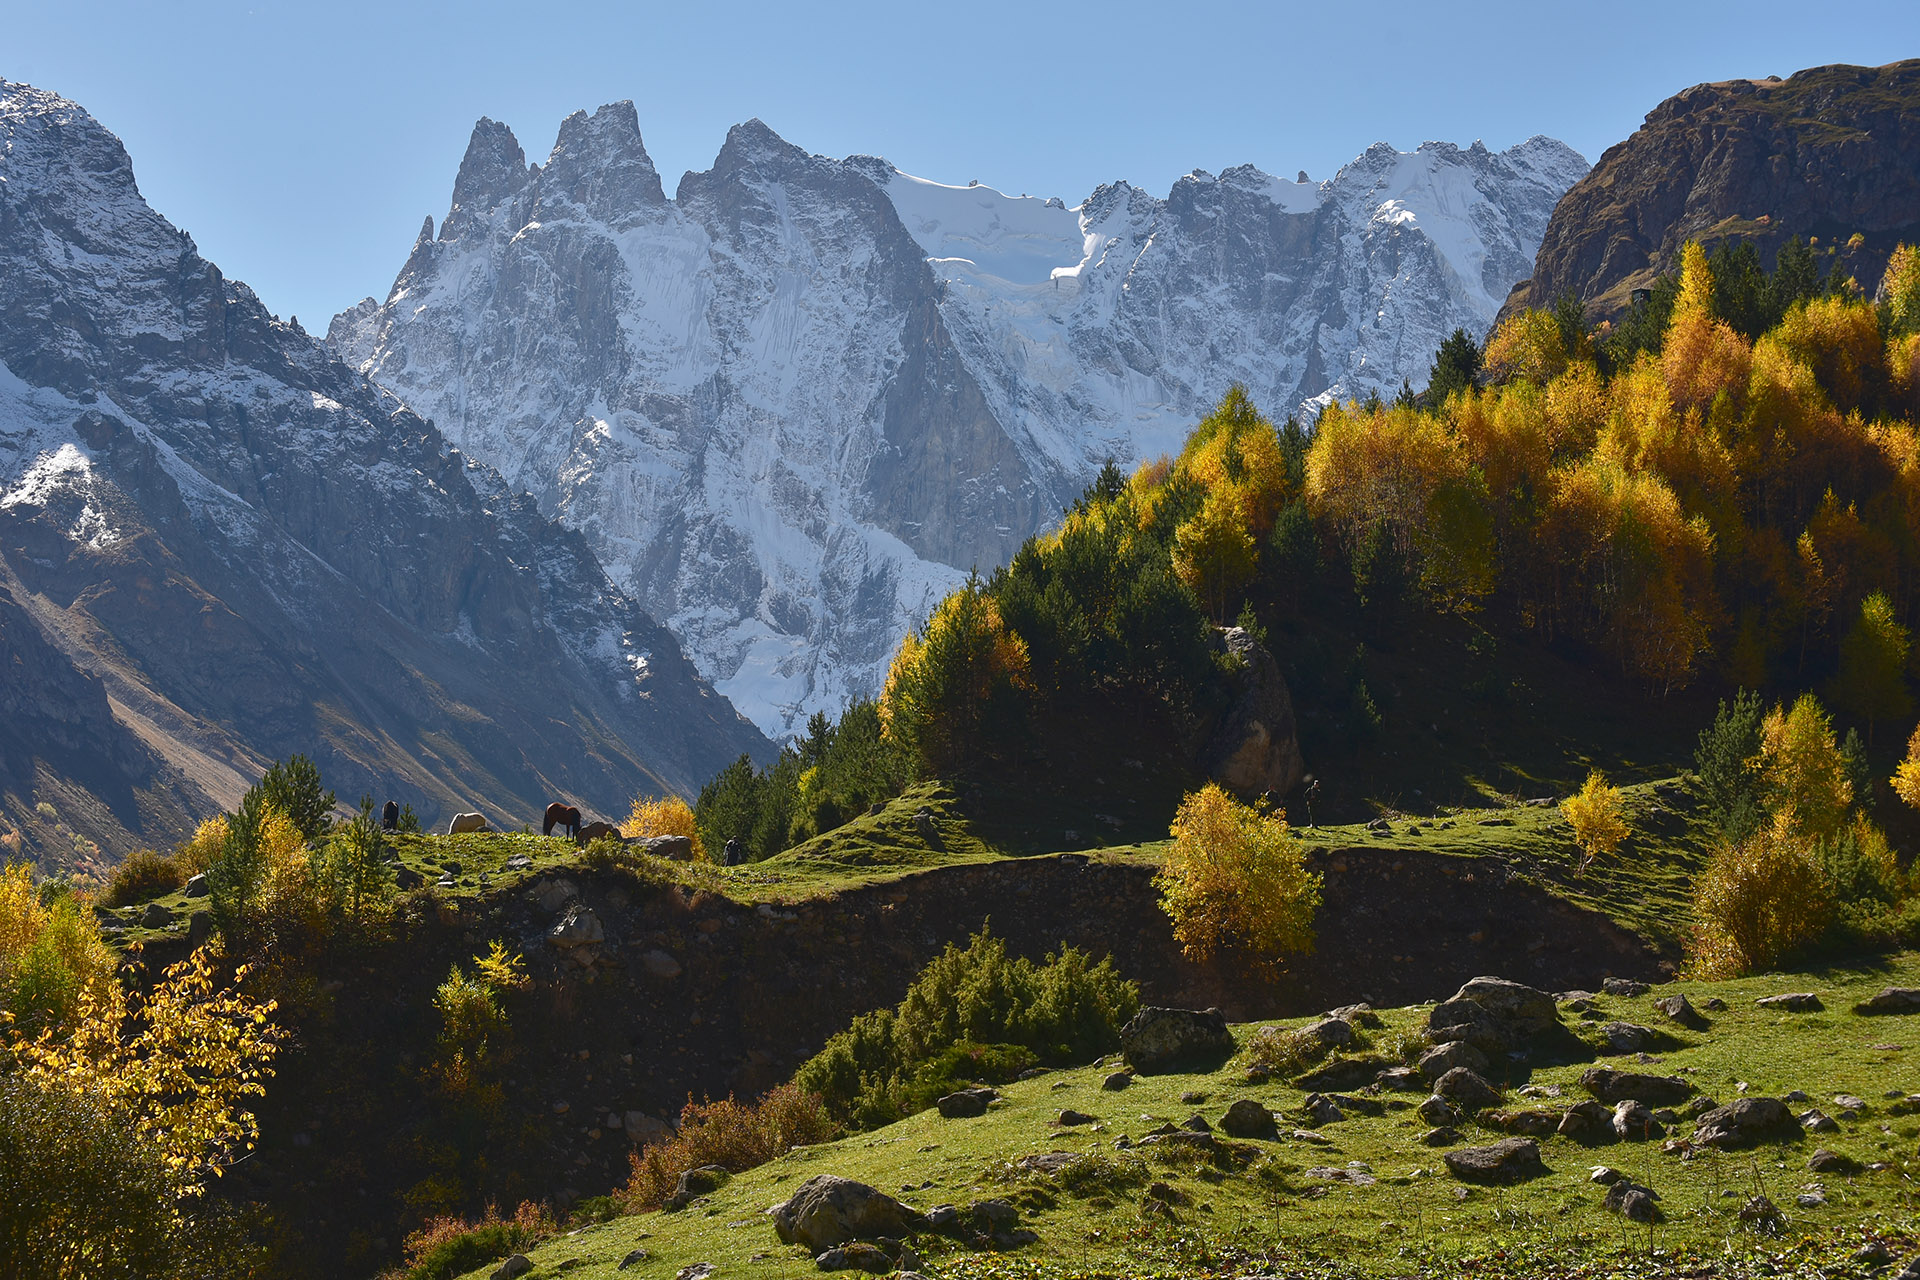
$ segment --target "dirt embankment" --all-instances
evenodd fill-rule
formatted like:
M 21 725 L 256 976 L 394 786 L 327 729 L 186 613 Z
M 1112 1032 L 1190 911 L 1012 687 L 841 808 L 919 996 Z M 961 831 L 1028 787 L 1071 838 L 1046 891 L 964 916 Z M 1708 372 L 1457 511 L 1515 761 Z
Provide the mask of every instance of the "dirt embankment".
M 1235 1020 L 1305 1014 L 1363 998 L 1388 1006 L 1444 997 L 1472 975 L 1496 973 L 1552 989 L 1596 985 L 1609 973 L 1653 977 L 1659 957 L 1607 919 L 1505 878 L 1499 862 L 1358 849 L 1315 857 L 1327 880 L 1317 949 L 1281 981 L 1266 981 L 1227 962 L 1198 967 L 1180 956 L 1145 867 L 1070 854 L 941 869 L 785 908 L 757 907 L 582 871 L 563 877 L 608 934 L 589 968 L 543 942 L 568 893 L 553 875 L 504 893 L 465 914 L 423 912 L 401 940 L 320 986 L 309 1001 L 263 1111 L 263 1149 L 229 1181 L 232 1191 L 271 1203 L 316 1263 L 361 1274 L 391 1259 L 401 1236 L 434 1201 L 422 1187 L 466 1185 L 465 1200 L 569 1199 L 603 1193 L 625 1180 L 630 1139 L 610 1117 L 673 1115 L 689 1097 L 750 1096 L 781 1081 L 855 1015 L 898 1002 L 917 971 L 947 943 L 963 943 L 988 920 L 1013 951 L 1038 956 L 1065 943 L 1112 959 L 1152 1003 L 1221 1007 Z M 427 1069 L 438 1024 L 432 994 L 450 966 L 497 937 L 522 944 L 535 982 L 510 1000 L 516 1046 L 500 1071 L 505 1100 L 492 1116 L 464 1115 L 434 1091 Z

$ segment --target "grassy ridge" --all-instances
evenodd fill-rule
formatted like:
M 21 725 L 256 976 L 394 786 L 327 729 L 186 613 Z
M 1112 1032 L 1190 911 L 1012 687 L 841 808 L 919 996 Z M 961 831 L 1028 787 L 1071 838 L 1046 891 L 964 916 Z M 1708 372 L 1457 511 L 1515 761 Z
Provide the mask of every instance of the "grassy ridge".
M 1558 1136 L 1541 1141 L 1549 1176 L 1508 1189 L 1470 1188 L 1448 1176 L 1437 1152 L 1416 1142 L 1425 1127 L 1408 1107 L 1323 1125 L 1318 1142 L 1289 1137 L 1259 1144 L 1253 1164 L 1230 1173 L 1113 1148 L 1116 1139 L 1199 1113 L 1217 1125 L 1228 1104 L 1246 1096 L 1285 1113 L 1300 1107 L 1304 1091 L 1283 1082 L 1249 1086 L 1241 1059 L 1212 1074 L 1141 1077 L 1125 1092 L 1102 1091 L 1100 1065 L 1053 1073 L 1002 1088 L 1003 1101 L 979 1119 L 948 1121 L 929 1111 L 878 1131 L 801 1150 L 737 1178 L 685 1212 L 623 1218 L 555 1240 L 531 1253 L 538 1275 L 672 1277 L 680 1268 L 709 1261 L 723 1274 L 782 1280 L 818 1274 L 804 1249 L 779 1245 L 763 1212 L 816 1172 L 866 1180 L 918 1208 L 999 1196 L 1015 1203 L 1041 1240 L 1014 1255 L 970 1255 L 935 1237 L 922 1240 L 930 1274 L 957 1277 L 1202 1275 L 1270 1256 L 1285 1274 L 1459 1273 L 1462 1258 L 1495 1258 L 1473 1270 L 1540 1275 L 1554 1258 L 1613 1259 L 1629 1275 L 1686 1254 L 1728 1265 L 1762 1261 L 1807 1235 L 1856 1244 L 1866 1233 L 1914 1232 L 1920 1106 L 1883 1095 L 1920 1087 L 1920 1017 L 1864 1018 L 1846 1010 L 1885 984 L 1920 985 L 1920 957 L 1903 954 L 1879 966 L 1660 988 L 1638 998 L 1600 996 L 1590 1022 L 1564 1015 L 1578 1029 L 1616 1018 L 1671 1030 L 1679 1046 L 1643 1069 L 1682 1074 L 1718 1101 L 1803 1090 L 1840 1122 L 1842 1131 L 1746 1152 L 1681 1160 L 1649 1142 L 1588 1148 Z M 1659 1192 L 1667 1221 L 1650 1229 L 1606 1212 L 1588 1170 L 1604 1162 Z M 1651 1000 L 1675 990 L 1728 1002 L 1704 1033 L 1670 1027 L 1652 1009 Z M 1562 1106 L 1582 1098 L 1576 1065 L 1509 1072 L 1509 1099 L 1519 1087 L 1551 1094 L 1530 1105 Z M 1759 1236 L 1739 1221 L 1738 1209 L 1760 1189 L 1787 1213 L 1785 1237 Z M 1425 1009 L 1387 1010 L 1384 1029 L 1370 1032 L 1374 1052 L 1413 1045 Z M 1805 1161 L 1817 1145 L 1883 1168 L 1848 1177 L 1810 1174 Z M 1814 989 L 1828 1006 L 1825 1013 L 1784 1014 L 1756 1008 L 1756 996 Z M 1051 1177 L 1021 1171 L 1019 1158 L 1053 1150 L 1085 1155 L 1076 1171 Z M 1141 1212 L 1153 1182 L 1173 1191 L 1171 1218 Z M 1052 1122 L 1063 1107 L 1099 1116 L 1099 1125 L 1063 1128 Z M 1848 1092 L 1868 1101 L 1860 1118 L 1844 1118 L 1830 1098 Z M 1373 1178 L 1369 1186 L 1327 1178 L 1326 1169 Z M 651 1255 L 622 1272 L 616 1266 L 635 1247 Z M 1796 1199 L 1815 1187 L 1827 1203 L 1803 1208 Z M 1381 1094 L 1387 1105 L 1417 1103 L 1420 1094 Z M 1469 1144 L 1505 1136 L 1468 1127 Z M 1235 1029 L 1243 1045 L 1254 1027 Z

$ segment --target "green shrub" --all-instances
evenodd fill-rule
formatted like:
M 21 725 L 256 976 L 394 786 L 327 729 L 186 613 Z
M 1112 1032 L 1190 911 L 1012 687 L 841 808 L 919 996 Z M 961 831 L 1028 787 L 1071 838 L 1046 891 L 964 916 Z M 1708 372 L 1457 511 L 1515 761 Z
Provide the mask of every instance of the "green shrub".
M 152 850 L 142 849 L 130 854 L 113 872 L 103 897 L 106 906 L 121 907 L 147 901 L 178 890 L 186 882 L 181 867 L 173 859 Z
M 1713 724 L 1700 734 L 1695 755 L 1696 785 L 1707 815 L 1730 842 L 1738 843 L 1750 837 L 1765 820 L 1760 775 L 1753 765 L 1761 750 L 1762 705 L 1756 692 L 1740 690 L 1731 704 L 1721 700 Z
M 436 1218 L 405 1240 L 405 1280 L 447 1280 L 529 1248 L 556 1232 L 556 1224 L 547 1208 L 523 1201 L 511 1219 L 501 1219 L 496 1208 L 490 1205 L 481 1219 L 471 1223 L 459 1218 Z
M 1004 941 L 985 928 L 963 950 L 951 944 L 924 968 L 897 1009 L 860 1016 L 795 1073 L 794 1082 L 803 1092 L 818 1095 L 835 1121 L 857 1128 L 878 1127 L 931 1102 L 947 1086 L 994 1072 L 1018 1073 L 1034 1062 L 1061 1064 L 1085 1061 L 1119 1046 L 1118 1030 L 1139 1008 L 1138 987 L 1118 975 L 1108 959 L 1095 963 L 1084 953 L 1066 947 L 1040 964 L 1007 954 Z

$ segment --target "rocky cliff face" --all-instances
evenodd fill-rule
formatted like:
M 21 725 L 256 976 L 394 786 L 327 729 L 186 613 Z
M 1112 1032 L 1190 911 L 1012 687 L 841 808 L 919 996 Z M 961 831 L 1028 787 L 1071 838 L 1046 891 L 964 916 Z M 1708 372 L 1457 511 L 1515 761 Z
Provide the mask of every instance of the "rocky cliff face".
M 637 790 L 688 792 L 733 756 L 768 745 L 687 664 L 673 638 L 609 583 L 583 537 L 558 525 L 300 330 L 273 320 L 245 285 L 227 279 L 141 198 L 121 143 L 76 105 L 28 86 L 0 83 L 0 628 L 7 660 L 0 695 L 13 715 L 0 735 L 0 805 L 29 829 L 42 791 L 62 782 L 111 799 L 92 836 L 110 848 L 174 838 L 195 817 L 232 802 L 266 759 L 309 752 L 344 798 L 367 791 L 411 801 L 427 819 L 452 806 L 488 808 L 505 823 L 529 822 L 549 797 L 567 795 L 601 813 L 621 808 Z
M 589 539 L 616 581 L 669 623 L 702 671 L 767 732 L 785 734 L 811 713 L 875 691 L 898 638 L 972 567 L 994 568 L 1078 494 L 1107 457 L 1127 464 L 1175 448 L 1189 425 L 1237 379 L 1273 412 L 1423 381 L 1434 348 L 1456 325 L 1484 331 L 1511 282 L 1527 271 L 1552 205 L 1586 166 L 1562 144 L 1538 138 L 1502 153 L 1432 143 L 1409 155 L 1378 145 L 1327 183 L 1283 182 L 1249 167 L 1183 178 L 1163 200 L 1123 183 L 1102 187 L 1080 206 L 918 180 L 871 156 L 835 160 L 803 153 L 756 120 L 732 130 L 711 171 L 687 174 L 668 201 L 628 103 L 570 116 L 545 164 L 531 166 L 504 125 L 479 122 L 436 237 L 430 218 L 384 304 L 371 299 L 333 321 L 333 348 Z
M 1870 294 L 1895 243 L 1920 239 L 1920 59 L 1879 67 L 1829 66 L 1802 71 L 1788 79 L 1740 80 L 1695 86 L 1659 104 L 1630 138 L 1612 148 L 1562 199 L 1543 238 L 1532 277 L 1515 287 L 1507 308 L 1546 307 L 1568 291 L 1588 304 L 1590 319 L 1611 316 L 1627 305 L 1631 291 L 1676 268 L 1686 241 L 1752 240 L 1768 265 L 1779 247 L 1795 235 L 1841 249 L 1858 232 L 1863 242 L 1844 262 Z

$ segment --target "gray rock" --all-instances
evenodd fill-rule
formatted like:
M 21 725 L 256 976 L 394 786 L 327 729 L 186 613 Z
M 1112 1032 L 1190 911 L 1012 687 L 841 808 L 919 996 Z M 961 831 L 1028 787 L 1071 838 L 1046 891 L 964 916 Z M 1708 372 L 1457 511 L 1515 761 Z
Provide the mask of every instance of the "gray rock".
M 986 1113 L 989 1104 L 1000 1096 L 993 1088 L 970 1088 L 940 1097 L 935 1103 L 941 1117 L 950 1119 L 977 1117 Z
M 1533 1040 L 1560 1027 L 1558 1011 L 1551 994 L 1516 982 L 1495 977 L 1478 977 L 1463 985 L 1453 997 L 1435 1006 L 1428 1018 L 1429 1035 L 1437 1044 L 1462 1039 L 1489 1055 L 1523 1049 Z
M 1634 1099 L 1625 1099 L 1616 1104 L 1610 1121 L 1613 1131 L 1620 1139 L 1628 1141 L 1642 1141 L 1664 1136 L 1664 1130 L 1644 1104 Z
M 1816 1173 L 1850 1176 L 1863 1172 L 1863 1167 L 1859 1161 L 1851 1157 L 1823 1147 L 1815 1150 L 1807 1161 L 1807 1168 Z
M 1570 1105 L 1563 1114 L 1555 1132 L 1587 1144 L 1611 1142 L 1618 1137 L 1612 1126 L 1612 1114 L 1602 1102 L 1590 1100 Z
M 205 873 L 197 873 L 187 880 L 183 889 L 184 896 L 191 898 L 199 898 L 207 895 L 209 891 L 206 879 Z
M 1280 668 L 1270 652 L 1242 628 L 1234 626 L 1219 633 L 1227 653 L 1237 661 L 1229 676 L 1232 700 L 1203 747 L 1198 762 L 1202 772 L 1232 791 L 1249 797 L 1268 792 L 1282 796 L 1301 780 L 1304 768 L 1290 695 Z
M 683 971 L 681 964 L 674 956 L 664 950 L 652 949 L 641 955 L 641 965 L 648 975 L 661 979 L 673 979 L 679 977 Z
M 815 1259 L 816 1269 L 826 1272 L 856 1270 L 882 1275 L 895 1271 L 895 1257 L 873 1244 L 864 1242 L 852 1242 L 821 1252 Z
M 1799 1135 L 1800 1126 L 1784 1102 L 1774 1098 L 1743 1098 L 1706 1113 L 1699 1118 L 1693 1138 L 1694 1144 L 1722 1149 L 1738 1149 L 1771 1140 L 1790 1138 Z
M 1756 999 L 1755 1004 L 1762 1008 L 1783 1010 L 1789 1012 L 1809 1012 L 1822 1011 L 1824 1006 L 1816 994 L 1808 992 L 1786 993 Z
M 677 835 L 663 835 L 654 837 L 640 838 L 630 842 L 636 852 L 673 861 L 692 861 L 694 856 L 693 842 L 690 837 Z
M 652 1256 L 649 1250 L 643 1247 L 636 1247 L 628 1252 L 617 1265 L 616 1270 L 625 1270 L 649 1260 Z
M 1457 1129 L 1451 1126 L 1437 1126 L 1425 1133 L 1419 1140 L 1421 1144 L 1430 1147 L 1451 1146 L 1462 1142 L 1463 1138 Z
M 1300 1113 L 1308 1125 L 1315 1128 L 1345 1120 L 1345 1114 L 1330 1098 L 1317 1093 L 1308 1095 L 1302 1105 Z
M 1649 1189 L 1622 1179 L 1614 1183 L 1609 1187 L 1604 1200 L 1604 1207 L 1632 1221 L 1646 1223 L 1657 1222 L 1663 1217 L 1656 1203 L 1657 1194 Z
M 1437 1046 L 1423 1054 L 1418 1061 L 1418 1070 L 1425 1079 L 1431 1082 L 1455 1067 L 1464 1067 L 1477 1073 L 1484 1073 L 1490 1068 L 1486 1055 L 1472 1045 L 1463 1041 L 1451 1041 Z
M 1903 988 L 1888 986 L 1868 1000 L 1856 1004 L 1852 1010 L 1857 1014 L 1875 1016 L 1920 1013 L 1920 988 Z
M 1857 1118 L 1867 1110 L 1867 1104 L 1865 1100 L 1855 1095 L 1842 1093 L 1834 1095 L 1833 1102 L 1836 1107 L 1848 1114 L 1850 1118 Z
M 188 944 L 196 947 L 206 942 L 211 936 L 213 929 L 213 919 L 210 911 L 203 910 L 192 913 L 188 919 Z
M 663 1209 L 672 1212 L 683 1210 L 698 1197 L 710 1194 L 730 1181 L 731 1175 L 724 1167 L 717 1165 L 707 1165 L 683 1172 L 677 1180 L 675 1190 L 663 1203 Z
M 1664 1034 L 1644 1026 L 1621 1021 L 1613 1021 L 1603 1024 L 1601 1031 L 1609 1054 L 1634 1054 L 1648 1052 L 1663 1046 L 1668 1039 Z
M 490 1274 L 490 1280 L 516 1280 L 532 1271 L 534 1266 L 529 1259 L 521 1254 L 515 1253 L 503 1260 Z
M 1106 1076 L 1102 1082 L 1102 1089 L 1108 1091 L 1119 1091 L 1127 1088 L 1133 1083 L 1133 1076 L 1131 1072 L 1125 1071 L 1116 1071 Z
M 800 1244 L 816 1253 L 857 1238 L 905 1237 L 916 1214 L 892 1197 L 867 1184 L 830 1174 L 819 1174 L 809 1179 L 787 1200 L 769 1210 L 781 1243 Z
M 1618 977 L 1608 977 L 1603 981 L 1602 988 L 1603 992 L 1608 995 L 1632 998 L 1645 994 L 1650 988 L 1647 983 L 1628 978 Z
M 1541 1159 L 1537 1142 L 1528 1138 L 1510 1138 L 1488 1146 L 1464 1148 L 1446 1153 L 1444 1160 L 1449 1170 L 1455 1177 L 1464 1181 L 1502 1184 L 1513 1183 L 1544 1175 L 1548 1172 Z
M 1377 1082 L 1382 1089 L 1397 1092 L 1419 1092 L 1428 1086 L 1423 1072 L 1416 1068 L 1400 1066 L 1385 1069 L 1378 1073 Z
M 1652 1007 L 1673 1022 L 1693 1030 L 1706 1030 L 1710 1024 L 1707 1019 L 1693 1007 L 1685 994 L 1677 994 L 1655 1000 Z
M 1337 1017 L 1327 1017 L 1301 1028 L 1301 1034 L 1328 1049 L 1339 1049 L 1352 1044 L 1357 1036 L 1351 1023 Z
M 158 902 L 150 902 L 145 908 L 140 917 L 140 924 L 144 927 L 150 929 L 164 928 L 173 923 L 175 917 L 172 910 Z
M 1437 1127 L 1444 1127 L 1458 1124 L 1461 1118 L 1455 1108 L 1444 1098 L 1438 1095 L 1433 1095 L 1420 1104 L 1416 1111 L 1417 1116 L 1426 1124 Z
M 555 914 L 578 896 L 578 888 L 570 879 L 559 878 L 548 880 L 543 880 L 534 886 L 531 895 L 537 906 L 548 915 Z
M 1236 1045 L 1224 1015 L 1218 1008 L 1203 1011 L 1149 1006 L 1141 1008 L 1121 1031 L 1122 1048 L 1128 1062 L 1139 1074 L 1158 1074 L 1181 1069 L 1214 1070 L 1233 1054 Z
M 596 913 L 577 900 L 569 903 L 560 918 L 546 933 L 545 940 L 549 946 L 564 951 L 571 951 L 577 948 L 597 946 L 606 941 L 605 929 Z
M 1825 1134 L 1840 1131 L 1836 1121 L 1816 1108 L 1806 1111 L 1799 1118 L 1802 1127 L 1808 1132 Z
M 1228 1136 L 1236 1138 L 1274 1140 L 1278 1135 L 1275 1120 L 1271 1112 L 1261 1103 L 1252 1099 L 1239 1099 L 1229 1107 L 1222 1119 L 1220 1127 Z
M 1500 1093 L 1480 1075 L 1465 1067 L 1455 1067 L 1444 1073 L 1434 1084 L 1434 1093 L 1445 1098 L 1469 1114 L 1499 1104 L 1502 1100 Z
M 1072 1109 L 1064 1109 L 1058 1113 L 1056 1124 L 1065 1127 L 1073 1127 L 1098 1123 L 1098 1117 Z
M 1680 1105 L 1694 1093 L 1694 1087 L 1682 1077 L 1665 1077 L 1633 1072 L 1624 1072 L 1604 1067 L 1594 1067 L 1583 1072 L 1579 1083 L 1593 1096 L 1609 1104 L 1630 1099 L 1652 1106 Z
M 1361 1002 L 1329 1010 L 1327 1016 L 1348 1022 L 1352 1026 L 1380 1029 L 1384 1024 L 1370 1003 Z
M 1605 1165 L 1593 1167 L 1588 1181 L 1597 1185 L 1610 1186 L 1622 1180 L 1625 1176 L 1622 1172 Z

